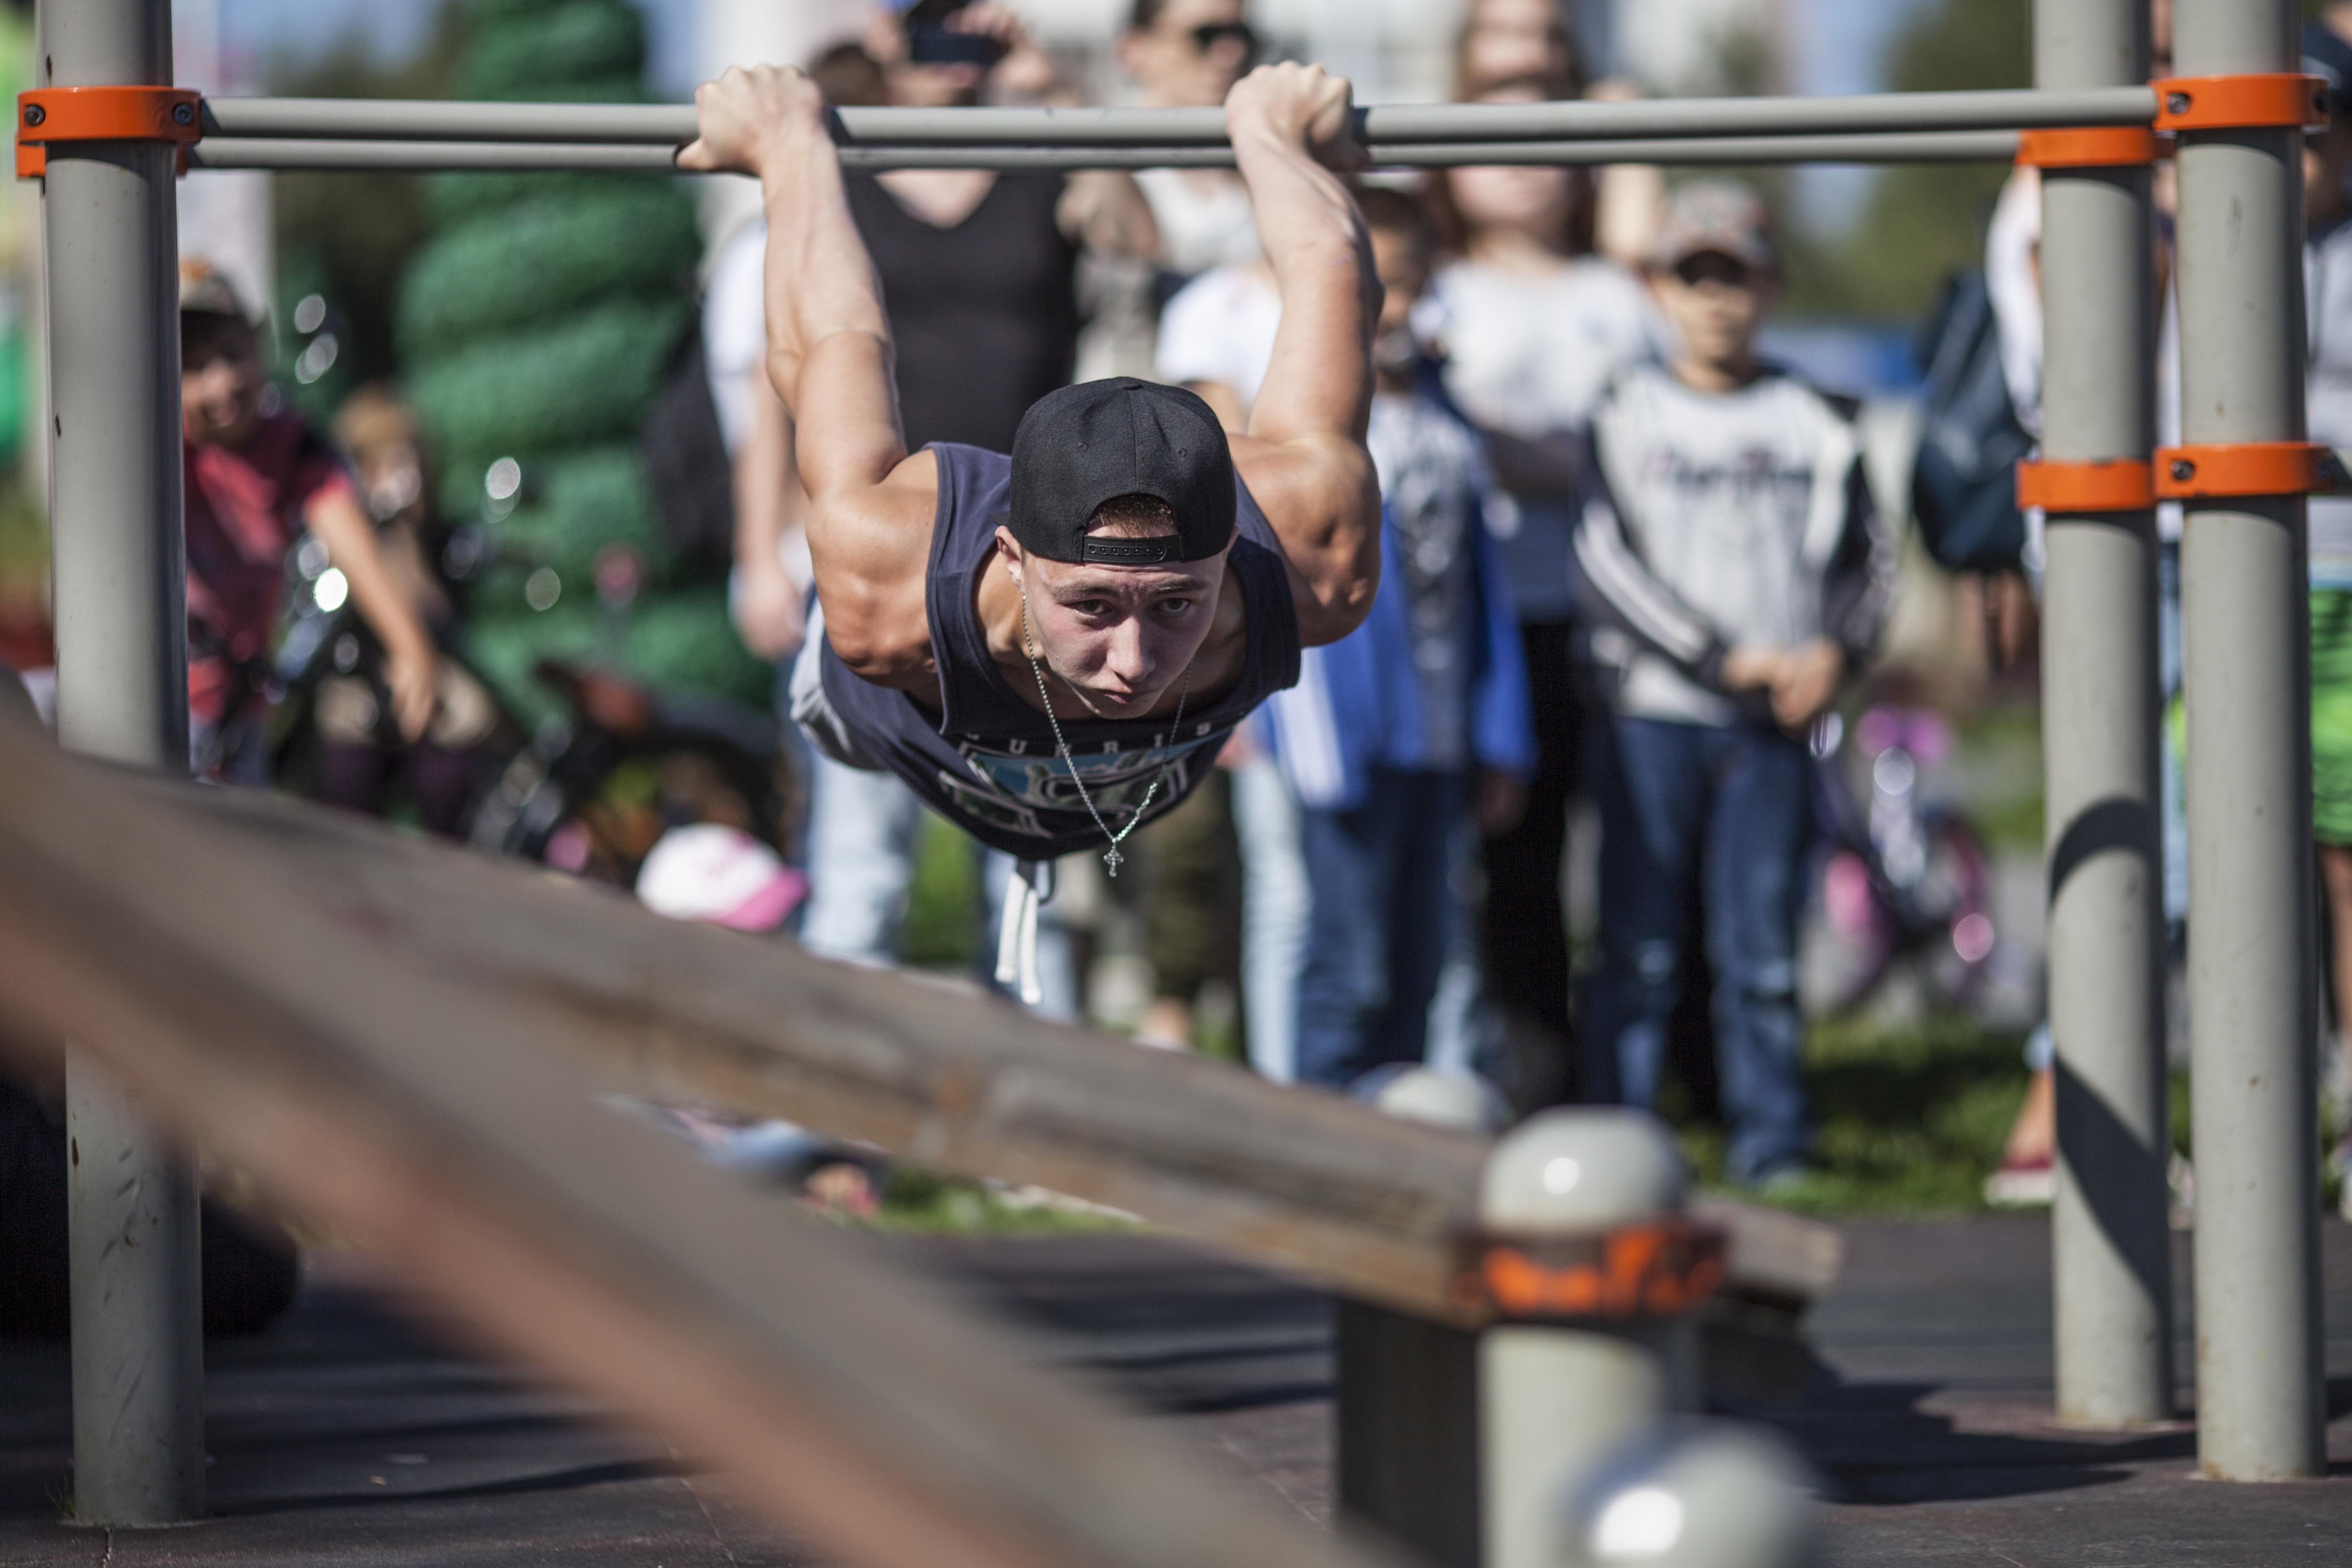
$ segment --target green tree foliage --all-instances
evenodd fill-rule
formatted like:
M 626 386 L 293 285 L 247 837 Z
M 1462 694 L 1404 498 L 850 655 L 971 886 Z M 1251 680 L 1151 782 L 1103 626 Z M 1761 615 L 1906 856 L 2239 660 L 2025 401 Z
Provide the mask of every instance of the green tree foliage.
M 1928 310 L 1944 279 L 1956 269 L 1981 265 L 1984 226 L 2008 171 L 2003 165 L 1921 165 L 1894 166 L 1879 176 L 1853 235 L 1821 255 L 1823 274 L 1803 304 L 1849 316 L 1916 321 Z M 2030 0 L 1941 0 L 1898 34 L 1887 58 L 1886 85 L 1890 91 L 1917 91 L 2019 88 L 2032 85 L 2032 16 Z
M 394 339 L 394 301 L 402 274 L 430 229 L 420 181 L 412 175 L 361 173 L 288 173 L 274 177 L 273 205 L 279 278 L 274 315 L 280 326 L 281 376 L 307 415 L 323 419 L 356 385 L 392 375 L 399 361 Z M 379 62 L 358 35 L 320 58 L 268 73 L 271 91 L 297 97 L 429 99 L 446 97 L 461 39 L 457 9 L 444 5 L 422 52 L 393 66 Z M 292 362 L 305 342 L 290 328 L 297 301 L 315 293 L 329 305 L 338 351 L 326 373 L 306 383 L 291 375 Z
M 688 580 L 664 537 L 635 440 L 675 350 L 694 321 L 691 286 L 699 244 L 690 198 L 677 183 L 620 175 L 439 175 L 425 183 L 422 204 L 433 234 L 410 262 L 400 286 L 394 334 L 411 392 L 435 447 L 445 512 L 485 517 L 494 559 L 472 589 L 469 627 L 477 658 L 508 700 L 528 714 L 544 710 L 547 699 L 530 674 L 539 658 L 597 658 L 659 687 L 763 699 L 769 673 L 740 647 L 726 614 L 723 584 Z M 469 0 L 460 10 L 461 40 L 448 71 L 452 93 L 467 99 L 602 101 L 643 100 L 644 21 L 625 0 Z M 513 505 L 485 510 L 484 476 L 493 463 L 509 457 L 521 463 L 526 484 Z M 598 573 L 625 551 L 642 584 L 626 602 L 599 603 Z

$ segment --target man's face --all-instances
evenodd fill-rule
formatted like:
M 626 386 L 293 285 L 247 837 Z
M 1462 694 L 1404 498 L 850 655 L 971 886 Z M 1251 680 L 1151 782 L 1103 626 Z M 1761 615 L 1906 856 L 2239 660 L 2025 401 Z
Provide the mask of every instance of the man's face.
M 989 72 L 976 63 L 914 64 L 908 58 L 909 47 L 906 30 L 896 14 L 878 11 L 868 23 L 864 41 L 868 54 L 882 67 L 891 106 L 912 108 L 967 107 L 976 103 Z
M 1039 657 L 1055 676 L 1076 689 L 1093 710 L 1105 719 L 1134 718 L 1148 712 L 1181 679 L 1210 633 L 1225 569 L 1226 552 L 1201 561 L 1147 566 L 1116 566 L 1055 561 L 1024 552 L 1006 529 L 997 531 L 1000 556 L 1025 594 Z
M 1652 270 L 1650 277 L 1654 294 L 1689 356 L 1702 363 L 1731 368 L 1747 363 L 1770 290 L 1770 279 L 1735 258 L 1708 250 L 1686 257 L 1671 268 Z
M 1244 0 L 1170 0 L 1150 27 L 1123 34 L 1118 50 L 1121 67 L 1140 85 L 1149 102 L 1158 107 L 1201 107 L 1220 105 L 1252 62 L 1252 46 L 1246 30 Z
M 1465 29 L 1461 64 L 1465 84 L 1475 92 L 1482 84 L 1520 79 L 1565 80 L 1571 62 L 1557 0 L 1476 0 Z
M 259 418 L 262 376 L 255 334 L 244 322 L 225 321 L 194 335 L 184 358 L 182 383 L 184 433 L 188 441 L 236 447 L 250 436 Z

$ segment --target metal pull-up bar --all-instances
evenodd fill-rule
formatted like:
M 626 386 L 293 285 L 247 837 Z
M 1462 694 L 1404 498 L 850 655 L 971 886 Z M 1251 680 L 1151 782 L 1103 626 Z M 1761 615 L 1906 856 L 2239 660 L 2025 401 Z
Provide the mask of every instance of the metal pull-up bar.
M 2148 126 L 2162 111 L 2156 89 L 2141 86 L 2063 93 L 2004 90 L 1804 100 L 1741 98 L 1602 102 L 1372 106 L 1357 110 L 1357 132 L 1376 166 L 1402 168 L 1466 164 L 1743 163 L 2005 162 L 2018 155 L 2020 130 Z M 696 134 L 691 105 L 506 103 L 249 98 L 202 102 L 188 166 L 216 169 L 531 170 L 634 173 L 675 172 L 674 153 Z M 876 170 L 909 167 L 1020 169 L 1232 166 L 1221 110 L 980 108 L 941 110 L 852 107 L 835 110 L 833 122 L 846 166 Z M 20 138 L 41 136 L 31 100 L 20 113 Z

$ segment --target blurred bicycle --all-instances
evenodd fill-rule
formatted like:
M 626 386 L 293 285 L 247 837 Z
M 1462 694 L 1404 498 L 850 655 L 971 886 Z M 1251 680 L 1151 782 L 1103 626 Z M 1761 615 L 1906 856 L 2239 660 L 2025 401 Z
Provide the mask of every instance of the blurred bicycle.
M 1822 914 L 1848 961 L 1822 1001 L 1831 1014 L 1853 1012 L 1873 998 L 1892 973 L 1914 972 L 1934 1002 L 1959 1010 L 1972 1006 L 1983 987 L 1998 936 L 1990 908 L 1991 866 L 1980 835 L 1962 814 L 1923 799 L 1922 775 L 1949 756 L 1954 737 L 1948 721 L 1932 710 L 1885 705 L 1868 709 L 1850 726 L 1833 710 L 1818 721 L 1810 738 L 1820 787 L 1818 801 L 1826 851 L 1822 870 Z M 1867 799 L 1853 784 L 1848 752 L 1867 769 Z

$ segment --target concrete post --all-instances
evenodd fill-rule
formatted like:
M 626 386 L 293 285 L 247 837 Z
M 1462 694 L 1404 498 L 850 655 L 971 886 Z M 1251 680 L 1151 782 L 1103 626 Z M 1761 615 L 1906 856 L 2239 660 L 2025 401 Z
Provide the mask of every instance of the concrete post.
M 1478 1568 L 1480 1560 L 1478 1377 L 1478 1333 L 1422 1319 L 1378 1304 L 1342 1299 L 1335 1303 L 1334 1332 L 1337 1491 L 1342 1510 L 1388 1534 L 1437 1568 Z M 1490 1135 L 1505 1119 L 1499 1095 L 1475 1076 L 1415 1068 L 1387 1081 L 1372 1098 L 1379 1109 L 1392 1118 Z
M 1757 1429 L 1696 1422 L 1619 1458 L 1567 1502 L 1568 1541 L 1554 1568 L 1808 1568 L 1818 1561 L 1819 1516 L 1809 1496 L 1820 1484 L 1785 1441 Z
M 2305 501 L 2299 497 L 2194 500 L 2188 506 L 2182 568 L 2191 908 L 2189 989 L 2198 1209 L 2195 1237 L 2200 1460 L 2207 1475 L 2244 1481 L 2317 1475 L 2324 1466 L 2316 1234 L 2314 975 Z M 2188 132 L 2180 137 L 2179 240 L 2184 440 L 2188 445 L 2297 440 L 2305 437 L 2299 132 L 2268 129 Z M 2182 76 L 2295 70 L 2297 9 L 2286 0 L 2177 0 L 2176 67 Z
M 1556 1324 L 1508 1324 L 1488 1329 L 1477 1348 L 1483 1556 L 1484 1568 L 1555 1568 L 1573 1552 L 1567 1501 L 1606 1465 L 1653 1432 L 1667 1413 L 1696 1403 L 1696 1355 L 1688 1321 L 1633 1319 Z M 1499 1235 L 1590 1234 L 1668 1215 L 1682 1208 L 1686 1174 L 1665 1128 L 1647 1113 L 1627 1110 L 1579 1109 L 1551 1111 L 1525 1122 L 1497 1144 L 1486 1165 L 1481 1219 Z
M 2050 1017 L 2056 1047 L 2059 1157 L 2053 1228 L 2057 1412 L 2063 1421 L 2102 1427 L 2156 1422 L 2170 1414 L 2171 1392 L 2160 863 L 2156 540 L 2150 510 L 2047 518 L 2042 676 L 2050 938 Z M 2045 321 L 2042 458 L 2058 463 L 2148 458 L 2153 440 L 2153 233 L 2147 167 L 2045 169 L 2041 267 Z M 2038 0 L 2035 19 L 2036 81 L 2043 89 L 2128 85 L 2147 79 L 2147 0 Z
M 44 193 L 51 407 L 51 519 L 60 741 L 78 751 L 133 765 L 184 772 L 187 757 L 173 150 L 161 144 L 121 142 L 51 145 Z M 198 1205 L 191 1180 L 115 1089 L 78 1055 L 68 1062 L 76 1518 L 105 1525 L 157 1524 L 197 1517 L 204 1509 Z M 169 0 L 48 0 L 39 15 L 44 87 L 171 82 Z

